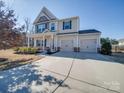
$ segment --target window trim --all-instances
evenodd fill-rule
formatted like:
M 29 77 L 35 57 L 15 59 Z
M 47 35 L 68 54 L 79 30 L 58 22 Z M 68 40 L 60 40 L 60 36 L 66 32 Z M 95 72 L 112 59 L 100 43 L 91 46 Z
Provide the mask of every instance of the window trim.
M 56 29 L 56 24 L 55 23 L 51 23 L 50 25 L 50 29 L 51 31 L 55 31 Z M 55 30 L 52 30 L 52 26 L 54 29 Z M 53 26 L 53 24 L 54 24 L 54 25 Z
M 37 27 L 37 31 L 38 33 L 42 33 L 46 28 L 47 24 L 45 23 L 41 23 L 43 24 L 38 24 Z
M 69 21 L 66 20 L 64 21 L 63 22 L 63 30 L 67 30 L 72 29 L 72 20 L 67 20 Z M 67 25 L 68 23 L 68 27 L 66 29 L 65 25 Z

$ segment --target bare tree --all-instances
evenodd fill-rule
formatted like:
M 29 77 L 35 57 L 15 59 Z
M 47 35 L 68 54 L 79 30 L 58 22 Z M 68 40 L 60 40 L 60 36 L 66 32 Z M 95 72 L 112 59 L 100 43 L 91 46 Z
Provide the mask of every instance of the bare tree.
M 0 49 L 11 48 L 11 47 L 20 46 L 22 44 L 23 34 L 21 33 L 22 29 L 21 27 L 17 27 L 17 18 L 15 16 L 14 10 L 7 8 L 6 7 L 4 2 L 2 1 L 0 1 Z
M 29 32 L 30 26 L 31 23 L 29 18 L 27 16 L 25 19 L 24 17 L 25 27 L 25 33 L 27 34 Z
M 24 26 L 25 30 L 25 45 L 27 45 L 28 39 L 27 35 L 30 31 L 30 29 L 31 23 L 30 18 L 26 17 L 25 19 L 24 17 L 24 22 L 25 22 Z

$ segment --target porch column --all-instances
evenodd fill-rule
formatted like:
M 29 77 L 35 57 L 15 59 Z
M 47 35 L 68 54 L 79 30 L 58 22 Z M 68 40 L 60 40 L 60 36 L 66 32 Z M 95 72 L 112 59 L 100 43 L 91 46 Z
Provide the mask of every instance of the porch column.
M 43 45 L 43 51 L 45 50 L 44 47 L 45 48 L 44 44 L 45 46 L 44 35 L 43 37 L 43 43 L 42 41 Z
M 28 47 L 30 47 L 30 39 L 31 38 L 27 37 L 28 41 L 27 44 L 28 42 Z
M 53 48 L 53 35 L 51 35 L 50 46 L 51 51 Z
M 54 36 L 52 34 L 52 49 L 54 49 Z
M 33 38 L 31 38 L 31 47 L 33 47 Z
M 58 46 L 58 37 L 56 35 L 56 49 Z
M 42 47 L 42 40 L 40 38 L 40 47 Z
M 36 47 L 36 39 L 34 39 L 34 47 Z
M 77 49 L 79 46 L 79 39 L 77 34 L 77 40 L 76 38 L 77 45 Z

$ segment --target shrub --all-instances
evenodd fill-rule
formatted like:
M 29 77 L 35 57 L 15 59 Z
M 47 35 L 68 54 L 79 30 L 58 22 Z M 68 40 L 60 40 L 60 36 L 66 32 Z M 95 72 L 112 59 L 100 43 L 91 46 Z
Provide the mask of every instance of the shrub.
M 111 55 L 112 52 L 111 51 L 112 47 L 110 42 L 106 42 L 102 44 L 101 49 L 101 53 L 107 55 Z
M 28 49 L 24 47 L 20 47 L 19 49 L 19 53 L 23 53 L 26 54 L 27 50 Z
M 28 49 L 29 54 L 30 52 L 31 54 L 32 49 L 30 46 Z
M 34 48 L 31 48 L 31 49 L 30 53 L 33 54 L 37 53 L 38 49 Z
M 19 47 L 17 47 L 13 48 L 14 51 L 18 51 L 19 49 Z
M 19 47 L 18 50 L 16 48 L 17 51 L 15 52 L 22 54 L 35 54 L 39 51 L 38 50 L 37 48 L 33 48 L 29 47 L 30 48 L 26 47 Z

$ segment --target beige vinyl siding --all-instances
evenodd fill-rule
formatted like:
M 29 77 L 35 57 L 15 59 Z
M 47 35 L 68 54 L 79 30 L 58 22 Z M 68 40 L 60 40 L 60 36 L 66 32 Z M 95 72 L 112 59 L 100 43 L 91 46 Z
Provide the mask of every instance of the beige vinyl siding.
M 77 32 L 79 30 L 79 26 L 76 24 L 80 24 L 77 22 L 79 22 L 79 18 L 77 17 L 78 18 L 73 18 L 61 20 L 58 21 L 58 32 L 60 33 L 73 32 Z M 63 30 L 63 22 L 68 20 L 71 20 L 71 29 Z

